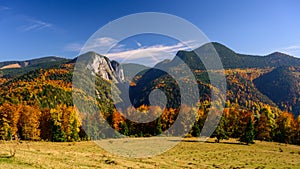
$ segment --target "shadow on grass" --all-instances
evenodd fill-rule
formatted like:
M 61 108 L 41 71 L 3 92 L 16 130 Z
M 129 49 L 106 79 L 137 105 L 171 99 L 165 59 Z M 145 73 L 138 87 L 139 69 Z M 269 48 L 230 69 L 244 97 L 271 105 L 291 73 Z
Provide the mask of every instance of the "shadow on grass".
M 196 142 L 203 143 L 218 144 L 224 144 L 239 145 L 247 145 L 247 144 L 239 142 L 221 142 L 217 143 L 219 142 L 207 141 L 193 140 L 186 140 L 182 139 L 184 140 L 175 139 L 174 140 L 170 140 L 168 141 L 175 142 Z
M 225 144 L 238 145 L 246 145 L 248 144 L 237 142 L 215 142 L 211 141 L 207 141 L 204 143 L 218 144 Z M 250 144 L 249 143 L 249 145 L 250 145 Z
M 4 154 L 0 154 L 0 159 L 9 159 L 13 157 L 14 156 Z
M 202 141 L 196 140 L 186 140 L 182 139 L 184 140 L 176 139 L 172 139 L 174 140 L 170 140 L 168 141 L 175 142 L 197 142 L 202 143 Z

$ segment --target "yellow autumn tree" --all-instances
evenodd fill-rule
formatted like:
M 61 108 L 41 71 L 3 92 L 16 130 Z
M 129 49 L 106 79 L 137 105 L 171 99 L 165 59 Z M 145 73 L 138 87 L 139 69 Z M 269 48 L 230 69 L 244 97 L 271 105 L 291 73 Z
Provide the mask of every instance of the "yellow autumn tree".
M 40 140 L 40 131 L 39 127 L 40 123 L 40 118 L 41 112 L 39 108 L 35 106 L 23 105 L 18 105 L 20 106 L 19 110 L 20 114 L 20 117 L 18 123 L 18 132 L 21 139 L 26 140 Z
M 18 130 L 17 125 L 19 118 L 19 106 L 16 106 L 9 103 L 4 103 L 4 104 L 0 106 L 0 139 L 10 139 L 16 136 L 16 134 Z

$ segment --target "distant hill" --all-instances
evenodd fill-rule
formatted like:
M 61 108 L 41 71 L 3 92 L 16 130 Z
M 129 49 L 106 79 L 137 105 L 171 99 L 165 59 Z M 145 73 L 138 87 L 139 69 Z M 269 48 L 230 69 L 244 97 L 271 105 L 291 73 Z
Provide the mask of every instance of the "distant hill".
M 281 68 L 277 68 L 272 71 L 261 76 L 254 80 L 254 82 L 257 88 L 264 94 L 275 102 L 281 109 L 294 112 L 296 116 L 300 114 L 300 67 L 279 67 Z
M 23 61 L 14 61 L 0 62 L 0 74 L 2 77 L 11 78 L 19 76 L 34 70 L 41 68 L 45 69 L 53 67 L 58 66 L 65 63 L 69 61 L 69 59 L 62 58 L 53 56 L 48 56 L 50 57 L 46 57 L 35 59 Z
M 196 55 L 195 51 L 201 55 L 201 57 L 208 58 L 208 59 L 217 52 L 222 62 L 225 69 L 242 68 L 266 68 L 270 67 L 291 66 L 300 66 L 300 59 L 295 57 L 278 52 L 273 53 L 265 56 L 251 55 L 239 54 L 235 52 L 227 47 L 219 43 L 212 43 L 206 44 L 198 48 L 193 51 L 178 51 L 177 56 L 190 66 L 193 69 L 205 69 L 204 65 L 198 63 L 202 63 L 198 56 Z M 215 49 L 215 51 L 211 49 L 212 44 Z
M 210 95 L 210 84 L 208 76 L 205 72 L 205 68 L 198 56 L 196 56 L 195 51 L 205 58 L 208 59 L 217 52 L 222 62 L 225 69 L 230 71 L 226 73 L 227 87 L 227 99 L 233 102 L 237 102 L 242 106 L 247 107 L 253 104 L 266 104 L 292 112 L 293 112 L 296 117 L 300 111 L 299 96 L 300 92 L 299 87 L 299 71 L 300 59 L 292 56 L 277 52 L 264 56 L 238 54 L 227 47 L 219 43 L 212 43 L 201 46 L 194 51 L 179 51 L 173 60 L 168 60 L 158 63 L 153 69 L 149 69 L 138 74 L 134 80 L 134 86 L 131 86 L 131 93 L 134 95 L 131 101 L 135 103 L 137 107 L 143 104 L 149 104 L 148 96 L 151 91 L 158 88 L 166 92 L 173 98 L 178 98 L 178 89 L 173 85 L 175 84 L 174 79 L 163 72 L 159 71 L 160 68 L 166 67 L 172 72 L 185 72 L 180 62 L 182 60 L 191 68 L 199 84 L 200 93 L 201 99 L 208 99 L 204 96 Z M 135 65 L 135 69 L 143 66 Z M 212 44 L 215 49 L 215 52 L 211 47 Z M 298 72 L 298 77 L 296 76 Z
M 131 63 L 123 63 L 125 64 L 121 64 L 123 68 L 125 77 L 125 80 L 130 81 L 135 75 L 143 70 L 148 70 L 149 68 L 143 65 Z

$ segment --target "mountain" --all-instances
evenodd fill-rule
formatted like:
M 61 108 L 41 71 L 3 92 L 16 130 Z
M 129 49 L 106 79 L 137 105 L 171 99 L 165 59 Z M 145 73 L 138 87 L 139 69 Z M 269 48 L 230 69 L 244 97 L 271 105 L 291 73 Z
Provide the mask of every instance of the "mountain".
M 200 109 L 195 111 L 201 115 L 191 131 L 195 134 L 203 126 L 206 116 L 210 109 L 210 94 L 213 87 L 219 95 L 221 90 L 211 84 L 207 71 L 195 55 L 195 52 L 179 51 L 174 59 L 164 61 L 151 68 L 136 64 L 121 64 L 95 52 L 89 52 L 79 56 L 72 60 L 64 59 L 53 60 L 48 58 L 37 59 L 25 64 L 25 62 L 8 62 L 2 63 L 0 82 L 0 120 L 5 123 L 0 123 L 0 139 L 10 139 L 11 135 L 18 134 L 24 140 L 72 141 L 115 137 L 117 133 L 111 131 L 107 124 L 101 124 L 104 120 L 112 127 L 121 133 L 131 136 L 151 136 L 156 135 L 169 128 L 177 118 L 190 121 L 189 115 L 193 115 L 194 110 L 182 103 L 189 102 L 200 105 Z M 300 110 L 299 103 L 299 59 L 280 53 L 275 53 L 265 56 L 241 55 L 218 43 L 211 43 L 196 49 L 202 56 L 208 59 L 214 53 L 208 45 L 214 45 L 224 65 L 227 84 L 226 103 L 224 111 L 227 121 L 226 128 L 230 133 L 229 137 L 239 137 L 243 132 L 247 117 L 254 116 L 256 127 L 265 113 L 270 119 L 270 126 L 264 126 L 265 130 L 272 131 L 274 135 L 271 139 L 286 143 L 286 138 L 294 137 L 287 142 L 299 144 L 299 142 L 295 131 L 285 130 L 285 119 L 293 120 L 293 115 L 282 111 L 286 110 L 298 115 Z M 161 112 L 161 117 L 149 122 L 138 123 L 130 118 L 126 119 L 118 113 L 120 107 L 126 118 L 137 115 L 132 107 L 127 107 L 131 103 L 143 113 L 139 113 L 137 118 L 142 116 L 149 117 Z M 165 110 L 157 107 L 147 113 L 147 107 L 153 103 L 165 106 Z M 178 115 L 179 107 L 189 111 L 186 119 Z M 193 84 L 199 89 L 200 102 L 192 102 L 195 98 L 195 89 Z M 190 84 L 189 69 L 195 78 L 196 83 Z M 151 99 L 153 93 L 166 96 Z M 221 71 L 213 69 L 209 72 L 216 75 Z M 12 116 L 23 120 L 11 119 Z M 179 126 L 181 130 L 186 126 Z M 84 89 L 78 88 L 79 84 Z M 179 87 L 184 86 L 185 90 Z M 11 68 L 12 64 L 16 68 Z
M 291 66 L 300 66 L 300 59 L 282 53 L 276 52 L 265 56 L 251 55 L 239 54 L 233 51 L 227 47 L 219 43 L 213 42 L 214 43 L 209 43 L 202 46 L 198 48 L 193 51 L 179 51 L 176 55 L 186 63 L 194 70 L 199 69 L 205 69 L 204 65 L 197 63 L 202 63 L 198 56 L 196 55 L 195 51 L 201 55 L 201 57 L 208 59 L 217 52 L 225 69 L 246 68 L 266 68 L 270 67 Z M 215 52 L 212 48 L 212 44 L 215 50 Z
M 85 66 L 93 73 L 100 76 L 101 77 L 105 80 L 116 82 L 119 82 L 124 81 L 124 74 L 122 66 L 120 66 L 118 62 L 112 60 L 111 62 L 106 56 L 101 55 L 94 52 L 88 52 L 86 53 L 81 55 L 67 63 L 69 63 L 76 64 L 81 66 Z M 77 67 L 82 70 L 85 68 L 79 67 L 81 68 Z
M 126 75 L 125 79 L 126 81 L 130 81 L 135 75 L 143 70 L 146 70 L 150 68 L 143 65 L 132 63 L 124 63 L 121 65 L 123 68 L 125 76 Z
M 62 58 L 53 56 L 48 56 L 50 57 L 46 57 L 35 59 L 23 61 L 14 61 L 0 62 L 0 76 L 2 76 L 7 78 L 11 78 L 19 76 L 27 73 L 34 70 L 41 68 L 45 69 L 53 67 L 56 67 L 69 61 L 69 59 Z
M 264 94 L 275 102 L 281 109 L 291 111 L 297 116 L 300 114 L 300 67 L 280 67 L 275 69 L 270 72 L 263 75 L 254 80 L 254 83 L 259 90 Z
M 115 82 L 119 83 L 118 87 L 122 87 L 123 82 L 127 82 L 124 88 L 129 87 L 130 101 L 138 107 L 143 104 L 149 104 L 149 95 L 152 90 L 156 89 L 160 89 L 176 100 L 175 104 L 168 103 L 169 107 L 179 107 L 180 92 L 176 82 L 172 77 L 167 75 L 164 71 L 160 71 L 160 68 L 166 68 L 166 71 L 170 71 L 179 74 L 183 79 L 186 73 L 184 68 L 183 63 L 189 66 L 198 83 L 199 93 L 201 100 L 209 100 L 210 91 L 212 86 L 202 63 L 195 54 L 195 51 L 203 57 L 209 58 L 215 51 L 211 50 L 210 46 L 213 45 L 221 60 L 226 70 L 227 89 L 227 99 L 231 102 L 237 103 L 246 109 L 253 104 L 264 105 L 268 105 L 290 111 L 298 116 L 300 110 L 299 103 L 299 77 L 295 75 L 299 72 L 300 59 L 281 53 L 277 52 L 264 56 L 259 56 L 239 54 L 219 43 L 215 43 L 206 44 L 198 48 L 194 51 L 179 51 L 174 59 L 161 62 L 151 69 L 142 65 L 134 64 L 120 64 L 115 61 L 110 61 L 109 58 L 94 52 L 89 52 L 77 57 L 72 60 L 55 57 L 49 57 L 25 61 L 5 62 L 0 63 L 3 69 L 0 70 L 3 79 L 5 79 L 2 85 L 8 87 L 18 81 L 38 81 L 41 77 L 39 69 L 43 68 L 43 71 L 53 70 L 58 71 L 60 69 L 66 72 L 62 74 L 52 74 L 49 78 L 52 80 L 69 79 L 66 81 L 70 87 L 74 66 L 78 60 L 83 61 L 84 66 L 88 65 L 88 69 L 95 73 L 99 77 L 97 80 L 99 97 L 108 99 L 111 104 L 113 101 L 109 99 L 112 93 L 106 92 L 111 90 L 111 82 Z M 4 66 L 18 64 L 20 68 L 9 68 Z M 90 82 L 82 80 L 83 85 Z M 68 71 L 66 71 L 66 65 L 68 65 Z M 54 80 L 50 83 L 57 83 Z M 100 103 L 104 106 L 107 103 Z M 121 92 L 116 89 L 117 93 Z
M 179 51 L 174 59 L 159 63 L 153 68 L 139 73 L 133 80 L 134 84 L 130 89 L 133 96 L 131 100 L 137 107 L 143 104 L 149 105 L 148 97 L 150 92 L 155 89 L 160 89 L 173 98 L 178 98 L 178 91 L 174 79 L 162 71 L 158 71 L 166 67 L 168 71 L 178 73 L 186 72 L 183 64 L 188 65 L 191 69 L 198 82 L 198 84 L 200 95 L 204 100 L 209 98 L 202 97 L 210 94 L 210 82 L 204 66 L 199 58 L 195 53 L 196 51 L 203 58 L 208 59 L 216 52 L 210 47 L 213 45 L 221 60 L 226 71 L 227 89 L 227 99 L 231 102 L 236 102 L 240 104 L 240 106 L 248 107 L 254 103 L 262 104 L 266 104 L 274 107 L 278 107 L 282 110 L 293 112 L 296 117 L 298 116 L 300 111 L 299 102 L 299 73 L 300 59 L 281 53 L 277 52 L 264 56 L 260 56 L 239 54 L 219 43 L 212 43 L 201 46 L 194 51 Z M 174 105 L 178 106 L 179 102 Z

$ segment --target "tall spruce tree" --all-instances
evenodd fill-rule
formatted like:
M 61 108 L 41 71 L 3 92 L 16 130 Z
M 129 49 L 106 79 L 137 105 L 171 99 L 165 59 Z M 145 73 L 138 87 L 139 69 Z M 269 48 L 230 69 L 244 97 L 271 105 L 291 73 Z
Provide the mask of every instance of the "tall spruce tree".
M 241 137 L 240 140 L 241 142 L 245 142 L 248 146 L 249 143 L 253 144 L 254 142 L 254 136 L 255 138 L 254 132 L 254 128 L 252 118 L 253 117 L 249 117 L 249 120 L 245 129 L 244 133 Z
M 216 137 L 218 144 L 220 141 L 220 140 L 224 139 L 228 139 L 228 134 L 225 128 L 226 124 L 226 121 L 224 117 L 222 116 L 217 127 L 214 132 L 213 135 L 214 136 Z

